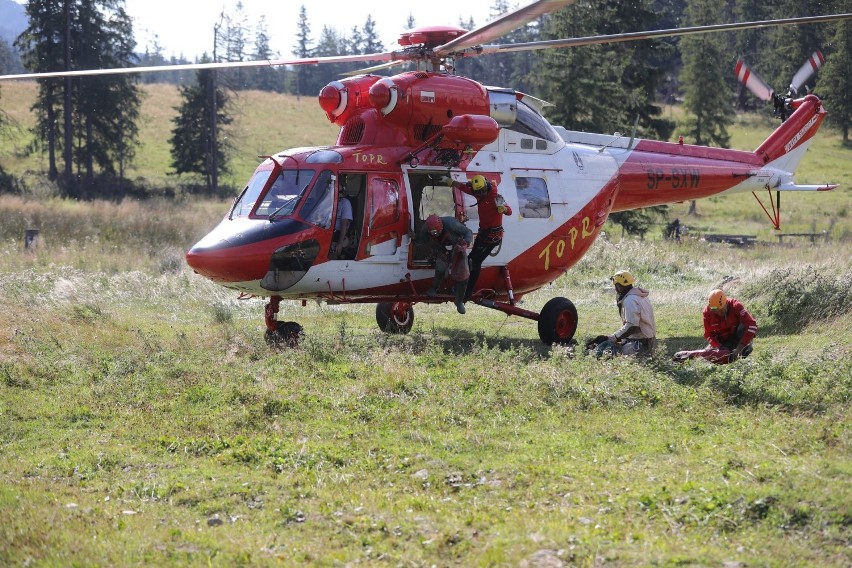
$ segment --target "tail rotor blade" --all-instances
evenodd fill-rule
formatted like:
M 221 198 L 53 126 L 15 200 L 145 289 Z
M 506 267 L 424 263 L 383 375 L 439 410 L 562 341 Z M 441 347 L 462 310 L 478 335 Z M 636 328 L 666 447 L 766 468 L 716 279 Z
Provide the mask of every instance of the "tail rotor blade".
M 767 101 L 773 100 L 774 90 L 767 85 L 761 78 L 754 74 L 741 58 L 736 63 L 735 72 L 738 80 L 756 96 L 762 100 Z
M 824 55 L 817 49 L 797 72 L 793 78 L 790 87 L 791 95 L 796 96 L 807 81 L 811 79 L 816 72 L 824 64 Z

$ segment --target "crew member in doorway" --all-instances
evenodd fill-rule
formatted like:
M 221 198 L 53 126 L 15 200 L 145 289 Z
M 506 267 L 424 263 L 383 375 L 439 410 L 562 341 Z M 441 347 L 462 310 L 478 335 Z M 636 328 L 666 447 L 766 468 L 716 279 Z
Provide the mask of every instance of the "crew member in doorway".
M 354 217 L 351 201 L 347 197 L 341 193 L 338 199 L 337 216 L 335 222 L 335 228 L 333 233 L 332 242 L 329 255 L 330 259 L 338 259 L 345 247 L 349 246 L 348 237 L 349 229 Z
M 733 298 L 728 298 L 722 289 L 715 289 L 708 295 L 708 303 L 703 312 L 704 337 L 709 342 L 705 349 L 680 351 L 673 356 L 674 361 L 683 361 L 694 358 L 702 358 L 715 364 L 727 364 L 741 357 L 747 357 L 753 350 L 752 342 L 757 332 L 757 322 L 741 302 Z
M 464 314 L 465 310 L 463 299 L 468 282 L 469 271 L 467 260 L 467 247 L 473 238 L 471 230 L 465 225 L 452 216 L 446 216 L 430 215 L 425 221 L 424 227 L 427 234 L 432 252 L 435 258 L 435 273 L 432 287 L 427 292 L 428 297 L 437 295 L 441 285 L 446 276 L 449 268 L 451 277 L 455 282 L 454 286 L 455 304 L 459 313 Z
M 479 220 L 479 228 L 469 256 L 470 273 L 463 301 L 469 300 L 473 293 L 483 262 L 494 249 L 501 244 L 503 236 L 502 217 L 506 215 L 512 215 L 511 208 L 497 191 L 496 187 L 482 175 L 475 175 L 466 183 L 453 182 L 453 186 L 474 197 L 476 201 Z

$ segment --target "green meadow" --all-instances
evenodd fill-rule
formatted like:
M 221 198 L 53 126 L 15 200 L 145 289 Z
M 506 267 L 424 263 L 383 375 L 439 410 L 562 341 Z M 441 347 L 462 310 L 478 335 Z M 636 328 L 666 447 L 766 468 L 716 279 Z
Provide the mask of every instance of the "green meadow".
M 272 348 L 263 341 L 263 299 L 244 299 L 191 273 L 183 252 L 223 217 L 227 202 L 182 195 L 170 200 L 73 202 L 53 198 L 41 179 L 41 158 L 25 156 L 26 84 L 3 86 L 1 106 L 22 128 L 0 140 L 3 168 L 28 180 L 28 196 L 0 196 L 0 525 L 0 565 L 9 566 L 570 566 L 849 566 L 852 562 L 852 237 L 849 216 L 850 152 L 831 131 L 822 130 L 801 167 L 799 183 L 841 182 L 835 192 L 781 197 L 785 232 L 827 232 L 827 238 L 778 240 L 752 195 L 700 200 L 697 217 L 687 217 L 687 204 L 675 204 L 670 213 L 690 228 L 680 243 L 664 241 L 656 230 L 643 242 L 623 238 L 614 226 L 571 271 L 551 285 L 524 297 L 522 307 L 536 311 L 555 295 L 574 300 L 580 316 L 577 345 L 546 347 L 539 340 L 535 322 L 472 306 L 463 317 L 451 306 L 416 305 L 414 329 L 404 337 L 379 332 L 373 306 L 282 303 L 279 319 L 299 321 L 307 333 L 297 349 Z M 333 141 L 334 131 L 312 100 L 247 93 L 240 95 L 239 143 L 230 184 L 242 185 L 263 152 Z M 760 328 L 752 356 L 727 366 L 671 362 L 674 351 L 703 345 L 700 311 L 710 289 L 723 283 L 756 314 Z M 620 325 L 607 275 L 628 268 L 651 293 L 658 325 L 659 351 L 651 359 L 597 358 L 581 349 L 585 339 Z M 168 174 L 168 108 L 178 100 L 169 87 L 153 86 L 145 100 L 163 112 L 150 117 L 135 175 L 163 185 L 181 183 Z M 754 148 L 775 125 L 767 118 L 741 117 L 734 131 L 735 147 Z M 701 233 L 752 234 L 759 244 L 743 248 L 703 241 Z M 23 250 L 24 230 L 40 228 L 38 248 Z

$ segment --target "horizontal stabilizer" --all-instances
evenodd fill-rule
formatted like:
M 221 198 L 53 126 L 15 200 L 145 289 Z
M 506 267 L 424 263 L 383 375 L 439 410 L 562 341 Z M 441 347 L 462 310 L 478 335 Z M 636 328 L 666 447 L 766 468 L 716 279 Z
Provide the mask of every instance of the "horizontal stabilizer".
M 778 191 L 830 191 L 837 187 L 837 184 L 809 185 L 800 185 L 793 183 L 785 183 L 771 189 Z

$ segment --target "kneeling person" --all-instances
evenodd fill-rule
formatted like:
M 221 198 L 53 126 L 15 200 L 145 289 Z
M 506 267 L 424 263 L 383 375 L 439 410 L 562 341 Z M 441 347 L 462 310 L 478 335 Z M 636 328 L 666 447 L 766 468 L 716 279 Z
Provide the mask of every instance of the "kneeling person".
M 757 331 L 757 322 L 741 302 L 733 298 L 728 298 L 722 289 L 715 289 L 709 294 L 708 304 L 703 310 L 704 337 L 709 343 L 704 349 L 678 352 L 672 357 L 676 362 L 694 358 L 702 358 L 713 363 L 722 364 L 730 363 L 741 357 L 747 357 L 753 350 L 752 343 Z

